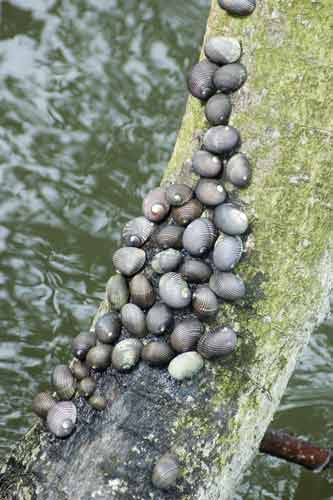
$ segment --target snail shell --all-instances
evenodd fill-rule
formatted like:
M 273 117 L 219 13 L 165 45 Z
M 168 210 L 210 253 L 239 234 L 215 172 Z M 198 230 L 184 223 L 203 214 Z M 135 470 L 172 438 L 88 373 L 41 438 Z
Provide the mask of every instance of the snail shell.
M 205 54 L 211 61 L 219 65 L 234 63 L 240 59 L 242 50 L 239 42 L 235 38 L 231 38 L 220 36 L 215 36 L 209 38 L 206 43 L 204 48 Z
M 242 255 L 243 247 L 241 239 L 237 235 L 236 237 L 232 236 L 226 235 L 222 233 L 216 242 L 213 253 L 213 261 L 218 270 L 223 271 L 227 271 L 232 270 L 239 261 Z
M 179 272 L 185 280 L 194 283 L 204 283 L 208 281 L 212 273 L 212 270 L 209 265 L 205 262 L 199 259 L 185 258 L 183 265 L 179 268 Z
M 135 338 L 128 338 L 119 342 L 115 347 L 112 354 L 112 366 L 117 369 L 121 371 L 125 371 L 130 369 L 134 367 L 139 361 L 141 353 L 143 347 L 141 342 Z
M 62 401 L 55 404 L 49 411 L 47 415 L 47 425 L 51 433 L 60 438 L 64 438 L 70 435 L 73 431 L 76 423 L 77 415 L 77 411 L 75 406 L 72 402 L 68 401 Z
M 174 320 L 172 311 L 163 303 L 157 303 L 147 312 L 146 322 L 149 333 L 156 335 L 162 335 L 168 332 L 172 329 Z
M 237 153 L 230 158 L 227 163 L 225 171 L 225 176 L 226 180 L 230 182 L 237 187 L 244 187 L 248 186 L 251 180 L 251 166 L 249 161 L 245 154 L 241 153 Z
M 233 127 L 220 125 L 210 128 L 205 134 L 203 140 L 203 144 L 206 150 L 214 154 L 222 155 L 223 154 L 229 154 L 233 151 L 239 146 L 241 141 L 239 131 Z
M 206 177 L 211 178 L 216 177 L 221 174 L 222 168 L 222 164 L 220 159 L 207 151 L 199 150 L 193 155 L 192 162 L 192 167 L 194 172 L 202 177 Z
M 89 398 L 94 392 L 96 388 L 96 381 L 91 377 L 86 377 L 81 380 L 78 387 L 80 392 L 84 397 Z
M 144 309 L 151 307 L 155 301 L 155 292 L 149 280 L 144 274 L 140 273 L 132 278 L 129 285 L 131 298 L 132 302 L 138 306 Z
M 212 290 L 208 286 L 204 286 L 200 285 L 202 286 L 197 287 L 192 297 L 192 303 L 193 309 L 197 315 L 201 319 L 210 319 L 214 318 L 217 314 L 219 305 L 216 296 Z
M 168 224 L 159 230 L 155 236 L 155 240 L 158 246 L 165 249 L 169 248 L 173 248 L 180 249 L 182 244 L 182 236 L 185 229 L 181 226 Z
M 199 339 L 204 330 L 202 323 L 196 319 L 185 319 L 177 324 L 170 337 L 170 342 L 173 349 L 178 352 L 185 352 L 194 350 Z
M 163 274 L 177 269 L 181 262 L 183 257 L 180 251 L 170 248 L 155 255 L 151 263 L 153 270 L 159 274 Z
M 48 412 L 56 403 L 56 402 L 49 393 L 45 392 L 39 392 L 34 398 L 32 404 L 32 409 L 35 414 L 39 417 L 45 419 L 47 416 Z
M 232 109 L 231 101 L 229 96 L 224 94 L 216 94 L 209 99 L 205 107 L 205 114 L 207 119 L 210 124 L 215 125 L 224 125 L 228 124 Z
M 163 275 L 159 282 L 159 293 L 162 300 L 169 306 L 176 309 L 186 308 L 191 302 L 191 292 L 185 280 L 177 273 L 171 272 Z
M 110 278 L 107 284 L 106 288 L 108 300 L 111 306 L 117 310 L 119 310 L 128 302 L 129 296 L 129 291 L 126 279 L 122 275 L 116 274 Z
M 213 223 L 209 219 L 203 218 L 199 218 L 190 223 L 185 230 L 183 236 L 183 246 L 192 256 L 199 257 L 205 254 L 213 245 L 215 241 L 216 237 L 216 229 Z
M 144 346 L 141 356 L 144 361 L 153 366 L 164 366 L 168 364 L 175 355 L 175 354 L 171 348 L 166 342 L 153 341 Z
M 203 358 L 198 352 L 194 351 L 190 351 L 178 355 L 170 361 L 168 368 L 169 374 L 175 379 L 180 381 L 184 379 L 193 377 L 196 374 L 203 368 L 204 364 Z
M 149 220 L 155 222 L 159 222 L 166 218 L 170 209 L 170 205 L 166 197 L 166 191 L 162 188 L 156 188 L 147 194 L 143 201 L 143 212 L 145 217 Z
M 201 216 L 203 211 L 203 207 L 199 200 L 193 198 L 181 207 L 172 208 L 172 216 L 175 222 L 180 225 L 186 226 L 195 219 Z
M 177 479 L 179 475 L 179 465 L 177 460 L 175 456 L 170 453 L 164 454 L 155 465 L 153 470 L 152 479 L 153 485 L 157 488 L 161 489 L 166 490 L 172 487 L 176 484 Z
M 248 226 L 248 219 L 245 213 L 235 205 L 231 203 L 225 203 L 215 208 L 214 213 L 214 222 L 217 228 L 226 233 L 230 235 L 238 235 L 242 234 L 247 230 Z
M 193 195 L 193 191 L 192 188 L 185 184 L 172 184 L 167 187 L 166 192 L 166 196 L 168 201 L 171 206 L 179 206 L 183 205 L 191 199 Z
M 198 351 L 203 356 L 208 359 L 217 358 L 222 358 L 228 355 L 234 351 L 236 347 L 237 339 L 236 333 L 232 328 L 228 327 L 220 327 L 204 334 L 201 338 L 198 344 Z
M 223 299 L 232 301 L 240 299 L 245 296 L 246 290 L 243 280 L 238 276 L 232 273 L 228 272 L 222 272 L 216 271 L 211 277 L 209 282 L 209 286 L 217 296 Z
M 229 14 L 237 16 L 247 16 L 252 14 L 256 7 L 256 0 L 218 0 L 220 7 L 228 12 Z
M 128 277 L 132 276 L 140 271 L 143 267 L 145 263 L 146 259 L 146 255 L 144 250 L 134 247 L 122 247 L 115 252 L 113 256 L 113 262 L 114 266 L 119 272 Z
M 231 63 L 233 64 L 228 64 L 218 69 L 214 75 L 214 83 L 217 89 L 225 93 L 229 93 L 237 91 L 245 82 L 247 79 L 247 72 L 246 68 L 243 64 L 239 63 Z
M 202 100 L 206 100 L 215 93 L 216 90 L 213 82 L 213 78 L 214 74 L 219 67 L 207 60 L 203 60 L 198 63 L 194 65 L 189 75 L 188 80 L 188 87 L 191 94 L 195 97 Z
M 75 360 L 71 365 L 71 370 L 75 378 L 80 381 L 84 378 L 89 376 L 89 371 L 87 367 L 83 362 L 79 360 Z
M 74 395 L 76 388 L 76 382 L 69 367 L 65 365 L 59 365 L 55 367 L 52 376 L 52 383 L 54 387 L 59 398 L 66 400 L 70 400 Z
M 112 346 L 108 344 L 98 344 L 90 349 L 87 354 L 86 361 L 87 365 L 97 371 L 102 371 L 107 369 L 110 365 L 110 361 L 112 350 Z
M 119 338 L 121 331 L 121 322 L 118 315 L 112 312 L 111 313 L 107 313 L 100 317 L 97 321 L 95 327 L 95 332 L 99 341 L 106 344 L 110 344 L 114 342 Z
M 95 409 L 99 411 L 101 411 L 105 409 L 107 405 L 107 402 L 105 398 L 100 395 L 94 393 L 88 400 L 89 405 L 93 407 Z
M 154 222 L 150 221 L 146 218 L 142 216 L 133 219 L 128 222 L 124 227 L 122 234 L 122 236 L 127 246 L 141 247 L 151 236 L 155 228 Z
M 195 190 L 196 195 L 200 202 L 210 207 L 216 206 L 224 202 L 226 196 L 226 192 L 223 186 L 219 180 L 207 178 L 201 178 L 198 183 Z
M 72 341 L 72 352 L 74 356 L 80 360 L 81 360 L 85 359 L 86 355 L 90 348 L 94 346 L 96 343 L 96 338 L 95 334 L 90 332 L 91 333 L 81 333 L 75 337 Z
M 147 333 L 145 315 L 143 311 L 135 304 L 126 304 L 121 311 L 121 319 L 123 325 L 130 334 L 136 337 L 144 337 Z

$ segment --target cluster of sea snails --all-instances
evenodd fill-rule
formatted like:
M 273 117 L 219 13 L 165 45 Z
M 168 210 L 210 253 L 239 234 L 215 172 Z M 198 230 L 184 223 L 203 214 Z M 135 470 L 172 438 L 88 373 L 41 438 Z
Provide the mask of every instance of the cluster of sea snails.
M 72 400 L 76 392 L 85 397 L 90 405 L 99 410 L 106 408 L 106 400 L 95 392 L 96 382 L 93 373 L 103 371 L 110 367 L 119 371 L 130 371 L 142 360 L 153 367 L 167 367 L 171 377 L 178 381 L 192 377 L 204 367 L 204 360 L 223 359 L 236 349 L 237 333 L 229 326 L 207 327 L 208 323 L 216 318 L 221 301 L 237 301 L 245 295 L 244 281 L 233 271 L 244 253 L 242 237 L 248 230 L 248 218 L 239 206 L 229 201 L 224 180 L 239 188 L 247 187 L 251 178 L 250 162 L 244 154 L 238 151 L 241 143 L 239 131 L 228 124 L 232 109 L 231 94 L 239 89 L 247 79 L 247 70 L 240 60 L 242 49 L 237 39 L 216 36 L 207 40 L 204 48 L 206 57 L 192 68 L 188 80 L 189 89 L 192 95 L 204 102 L 207 120 L 212 127 L 204 134 L 201 150 L 195 152 L 191 161 L 193 172 L 200 177 L 194 189 L 184 183 L 155 188 L 143 200 L 143 215 L 129 221 L 125 226 L 122 234 L 124 245 L 114 253 L 112 261 L 117 273 L 111 277 L 107 285 L 107 296 L 111 312 L 99 317 L 92 331 L 80 334 L 73 339 L 72 352 L 75 357 L 70 366 L 60 365 L 53 370 L 52 383 L 56 397 L 48 393 L 40 393 L 34 398 L 33 409 L 38 416 L 46 420 L 48 429 L 57 437 L 65 437 L 71 434 L 76 424 L 77 410 Z M 167 452 L 155 466 L 152 479 L 155 486 L 164 489 L 173 485 L 177 479 L 179 468 L 175 457 Z M 255 7 L 255 0 L 219 0 L 220 6 L 232 15 L 250 15 Z

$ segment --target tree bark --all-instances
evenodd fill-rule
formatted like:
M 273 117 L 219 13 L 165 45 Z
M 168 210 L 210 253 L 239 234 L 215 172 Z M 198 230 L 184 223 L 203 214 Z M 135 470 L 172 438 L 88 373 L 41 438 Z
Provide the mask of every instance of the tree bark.
M 99 378 L 98 385 L 111 401 L 106 411 L 97 414 L 79 399 L 79 421 L 77 430 L 68 440 L 55 440 L 37 423 L 15 449 L 1 469 L 0 495 L 3 500 L 75 500 L 176 499 L 225 500 L 231 498 L 245 468 L 250 464 L 283 394 L 298 356 L 313 330 L 328 312 L 331 269 L 332 203 L 333 193 L 332 168 L 332 49 L 330 20 L 333 14 L 332 0 L 257 0 L 257 9 L 250 18 L 232 18 L 219 8 L 216 0 L 212 0 L 206 35 L 220 34 L 240 38 L 250 79 L 235 97 L 231 124 L 239 128 L 243 139 L 242 150 L 251 157 L 254 169 L 251 187 L 241 192 L 231 191 L 231 199 L 240 199 L 250 217 L 252 234 L 247 244 L 247 254 L 237 270 L 247 283 L 248 293 L 242 304 L 221 306 L 218 322 L 234 326 L 240 332 L 236 354 L 224 363 L 207 363 L 201 374 L 192 380 L 181 384 L 171 380 L 166 371 L 152 369 L 142 364 L 130 374 L 116 375 L 111 369 Z M 164 183 L 177 180 L 195 181 L 187 161 L 199 146 L 202 133 L 207 126 L 201 104 L 190 96 L 173 154 L 163 179 Z M 159 456 L 170 449 L 176 453 L 181 464 L 181 477 L 175 489 L 165 492 L 156 490 L 151 483 L 151 469 Z M 109 307 L 105 299 L 97 314 L 107 311 Z

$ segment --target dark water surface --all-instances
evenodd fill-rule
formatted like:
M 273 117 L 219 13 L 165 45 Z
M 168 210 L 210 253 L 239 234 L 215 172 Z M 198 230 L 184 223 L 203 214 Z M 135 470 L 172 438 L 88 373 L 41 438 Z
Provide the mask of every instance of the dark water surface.
M 0 452 L 3 456 L 32 423 L 31 400 L 35 392 L 48 386 L 50 372 L 57 363 L 69 361 L 69 339 L 88 326 L 102 295 L 105 283 L 111 272 L 111 256 L 118 244 L 121 227 L 129 218 L 140 213 L 141 197 L 152 187 L 158 183 L 172 150 L 187 95 L 184 74 L 197 58 L 210 1 L 154 0 L 0 0 L 0 285 Z M 275 424 L 328 446 L 333 444 L 333 395 L 332 391 L 333 329 L 326 326 L 315 334 L 295 374 L 275 419 Z M 317 476 L 274 459 L 258 456 L 238 492 L 237 499 L 333 499 L 333 476 L 325 473 Z

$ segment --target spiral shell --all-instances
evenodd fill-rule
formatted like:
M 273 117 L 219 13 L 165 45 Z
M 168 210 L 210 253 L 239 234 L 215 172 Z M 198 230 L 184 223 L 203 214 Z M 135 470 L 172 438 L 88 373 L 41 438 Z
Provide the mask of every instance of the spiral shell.
M 251 166 L 249 161 L 245 154 L 241 153 L 237 153 L 230 158 L 227 163 L 225 171 L 225 176 L 226 180 L 230 182 L 235 186 L 240 188 L 245 187 L 249 185 L 251 180 Z
M 193 194 L 192 188 L 185 184 L 172 184 L 167 187 L 166 192 L 166 196 L 168 201 L 171 206 L 179 206 L 183 205 L 187 202 L 192 198 Z
M 195 219 L 201 216 L 203 211 L 203 207 L 199 200 L 195 199 L 192 199 L 181 207 L 173 208 L 172 211 L 172 216 L 175 222 L 180 225 L 185 226 L 187 225 Z
M 236 347 L 237 339 L 236 333 L 232 328 L 228 327 L 220 327 L 204 334 L 201 338 L 198 344 L 198 352 L 204 357 L 208 359 L 218 358 L 222 358 L 228 355 L 234 351 Z
M 204 283 L 208 281 L 212 273 L 212 270 L 209 265 L 205 262 L 199 259 L 185 258 L 184 262 L 180 268 L 179 267 L 179 272 L 185 280 L 194 283 Z
M 131 298 L 132 302 L 141 308 L 144 309 L 151 307 L 155 301 L 155 292 L 149 280 L 144 274 L 140 273 L 133 277 L 129 284 Z
M 216 229 L 213 223 L 209 219 L 203 218 L 199 218 L 190 223 L 185 230 L 183 236 L 183 246 L 192 256 L 196 257 L 200 257 L 206 253 L 213 245 L 215 241 L 216 237 Z
M 159 285 L 159 293 L 162 300 L 169 306 L 176 309 L 185 308 L 190 304 L 191 300 L 191 292 L 187 284 L 180 274 L 172 272 L 163 275 L 160 280 Z
M 147 328 L 150 333 L 154 335 L 162 335 L 168 332 L 172 329 L 174 320 L 172 311 L 163 303 L 157 303 L 149 310 L 147 314 L 146 319 Z
M 177 479 L 179 475 L 179 467 L 178 462 L 175 456 L 169 453 L 164 454 L 155 465 L 153 470 L 152 479 L 153 485 L 157 488 L 164 490 L 166 490 L 172 487 L 176 484 Z
M 188 80 L 188 86 L 189 90 L 193 96 L 199 99 L 203 100 L 207 100 L 210 96 L 214 94 L 216 90 L 213 82 L 213 78 L 214 74 L 219 67 L 207 60 L 203 60 L 198 63 L 194 65 L 189 75 Z
M 238 235 L 243 234 L 247 230 L 248 226 L 248 219 L 245 213 L 239 208 L 235 205 L 231 203 L 225 203 L 215 208 L 214 213 L 214 222 L 217 228 L 226 233 L 230 235 Z
M 44 419 L 46 418 L 49 411 L 56 403 L 54 399 L 49 393 L 45 392 L 39 392 L 34 398 L 32 404 L 32 409 L 37 416 Z
M 108 344 L 98 344 L 90 349 L 87 354 L 86 361 L 87 365 L 97 371 L 103 371 L 107 369 L 110 365 L 110 359 L 112 351 L 112 346 Z
M 66 400 L 70 400 L 74 395 L 76 388 L 76 383 L 71 371 L 68 366 L 64 365 L 59 365 L 55 367 L 52 376 L 52 383 L 54 387 L 59 398 Z
M 228 64 L 218 69 L 214 75 L 214 83 L 217 89 L 224 93 L 229 93 L 237 91 L 244 84 L 247 79 L 247 72 L 246 68 L 243 64 L 239 63 L 234 63 L 232 64 Z
M 239 146 L 241 141 L 239 131 L 233 127 L 220 125 L 210 128 L 205 134 L 203 140 L 203 144 L 206 150 L 214 154 L 222 155 L 225 154 L 229 154 L 235 150 Z
M 227 271 L 232 270 L 239 261 L 242 255 L 243 249 L 242 240 L 238 237 L 230 236 L 222 233 L 216 242 L 213 253 L 213 261 L 218 270 L 223 271 Z
M 200 285 L 202 286 L 197 287 L 195 291 L 192 296 L 192 303 L 193 309 L 199 318 L 208 320 L 214 318 L 217 314 L 219 305 L 216 296 L 212 290 L 208 286 L 204 286 Z
M 155 240 L 158 246 L 163 249 L 172 248 L 178 249 L 181 248 L 182 236 L 185 229 L 181 226 L 168 224 L 162 228 L 156 233 Z
M 75 378 L 80 381 L 84 378 L 89 376 L 89 371 L 87 367 L 83 362 L 79 360 L 76 360 L 72 362 L 71 366 L 71 370 Z
M 195 349 L 196 345 L 202 334 L 204 330 L 202 323 L 196 319 L 185 319 L 177 324 L 170 337 L 170 341 L 172 348 L 176 351 L 180 353 L 190 351 Z
M 145 315 L 143 311 L 135 304 L 126 304 L 121 311 L 121 318 L 123 325 L 130 334 L 136 337 L 144 337 L 147 333 Z
M 211 277 L 209 282 L 209 286 L 217 296 L 225 300 L 233 301 L 243 298 L 246 292 L 246 289 L 243 280 L 238 276 L 232 273 L 228 272 L 222 272 L 216 271 Z
M 75 427 L 77 416 L 77 411 L 75 406 L 72 402 L 68 401 L 63 401 L 55 404 L 49 411 L 47 417 L 47 424 L 48 428 L 56 437 L 63 438 L 68 437 L 73 431 Z
M 141 353 L 143 347 L 141 342 L 135 338 L 129 338 L 119 342 L 115 347 L 112 353 L 112 366 L 116 369 L 122 371 L 129 370 L 135 366 L 139 361 Z
M 119 272 L 128 277 L 132 276 L 140 271 L 143 267 L 145 263 L 146 259 L 146 255 L 144 250 L 134 247 L 122 247 L 115 252 L 113 256 L 113 265 Z
M 81 333 L 75 337 L 72 341 L 72 352 L 74 356 L 80 360 L 84 360 L 88 351 L 92 347 L 96 344 L 96 337 L 94 333 Z
M 145 217 L 149 220 L 155 222 L 159 222 L 166 218 L 170 209 L 170 205 L 166 197 L 166 191 L 162 188 L 156 188 L 147 194 L 143 201 L 143 212 Z
M 192 162 L 192 167 L 194 172 L 202 177 L 206 177 L 211 178 L 216 177 L 221 174 L 222 168 L 222 164 L 220 159 L 207 151 L 199 150 L 193 155 Z
M 201 178 L 198 183 L 195 190 L 196 195 L 200 202 L 210 207 L 213 207 L 223 203 L 226 197 L 226 192 L 223 186 L 219 180 L 207 178 Z
M 91 377 L 86 377 L 81 380 L 78 387 L 79 391 L 84 397 L 89 398 L 94 392 L 96 388 L 96 381 Z
M 182 255 L 180 251 L 170 248 L 155 255 L 151 263 L 153 270 L 159 274 L 162 274 L 176 270 L 180 264 L 182 260 Z
M 129 291 L 126 279 L 121 275 L 117 274 L 112 276 L 109 280 L 107 284 L 106 289 L 108 300 L 110 304 L 114 309 L 119 310 L 128 302 L 129 295 Z
M 204 48 L 205 54 L 211 61 L 219 65 L 234 63 L 240 59 L 242 50 L 239 42 L 234 38 L 229 38 L 221 36 L 215 36 L 209 38 L 206 43 Z
M 166 342 L 153 341 L 144 346 L 141 356 L 143 360 L 152 366 L 164 366 L 168 364 L 175 355 L 175 354 L 171 348 Z
M 107 405 L 107 402 L 105 398 L 98 394 L 94 393 L 88 400 L 89 405 L 93 407 L 95 409 L 99 411 L 101 411 L 105 409 Z
M 121 331 L 121 322 L 118 315 L 115 313 L 111 312 L 105 314 L 98 319 L 95 325 L 95 332 L 98 339 L 102 342 L 106 344 L 110 344 L 114 342 L 119 338 Z
M 220 7 L 228 12 L 229 14 L 237 16 L 247 16 L 252 14 L 256 7 L 256 0 L 218 0 Z
M 173 358 L 169 364 L 168 369 L 170 376 L 178 381 L 182 381 L 183 379 L 190 378 L 197 374 L 204 366 L 204 362 L 202 356 L 198 352 L 194 351 L 187 351 L 189 352 L 182 353 Z
M 215 125 L 227 125 L 232 111 L 232 106 L 231 101 L 229 96 L 224 94 L 216 94 L 209 99 L 205 107 L 205 114 L 207 119 L 210 124 Z
M 127 246 L 141 247 L 151 236 L 155 228 L 155 223 L 142 216 L 135 218 L 131 220 L 124 226 L 122 234 L 123 239 Z

